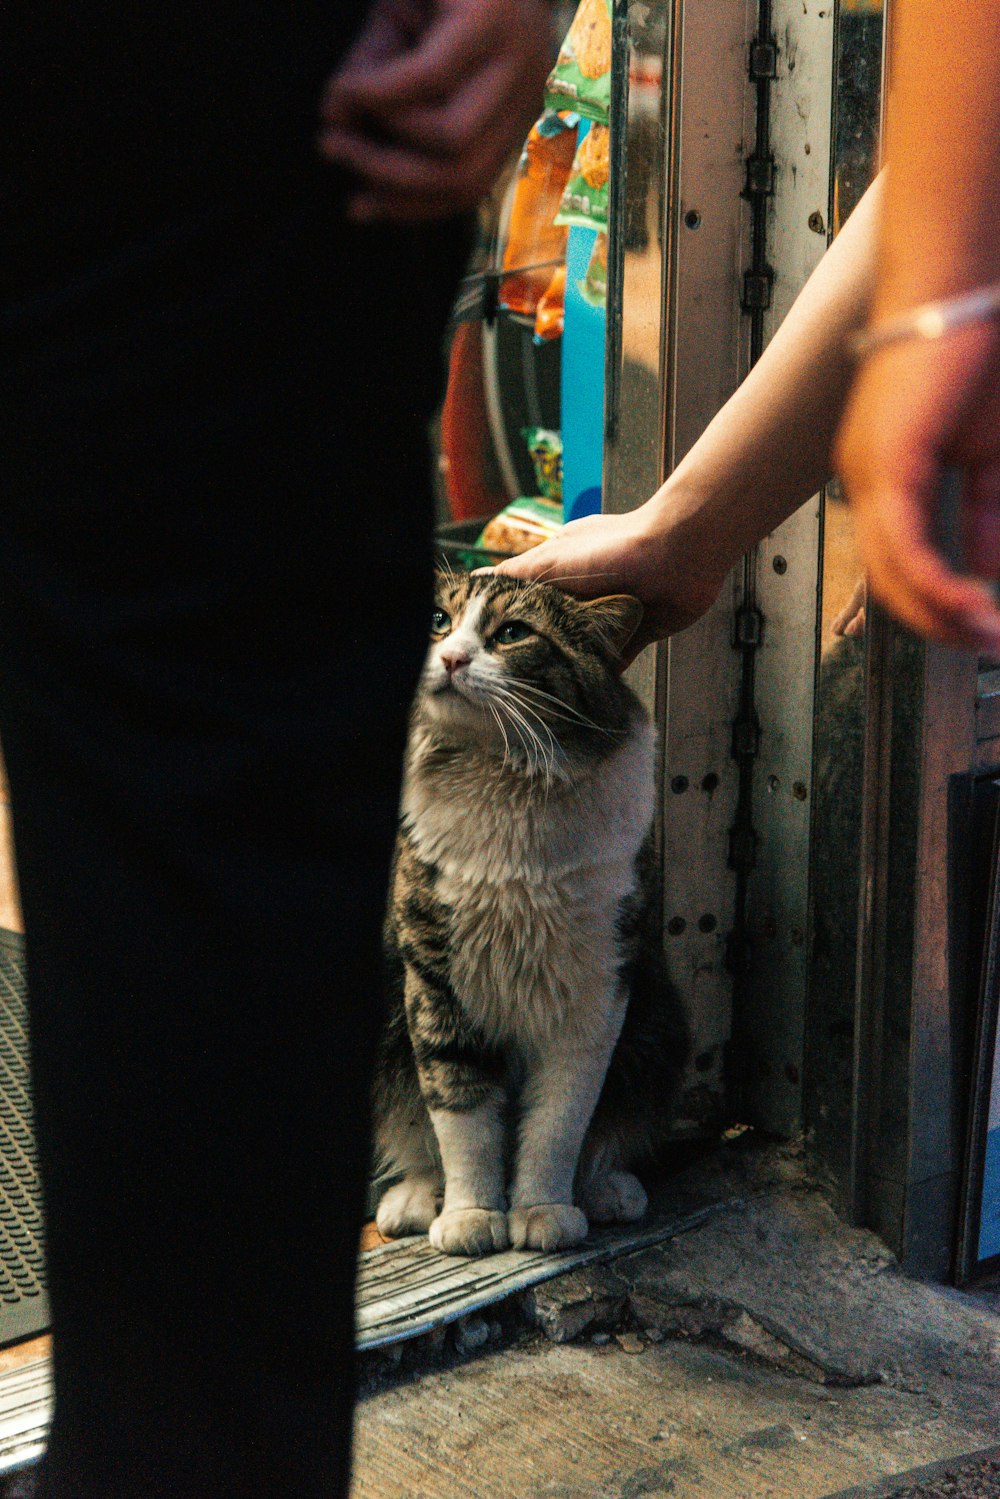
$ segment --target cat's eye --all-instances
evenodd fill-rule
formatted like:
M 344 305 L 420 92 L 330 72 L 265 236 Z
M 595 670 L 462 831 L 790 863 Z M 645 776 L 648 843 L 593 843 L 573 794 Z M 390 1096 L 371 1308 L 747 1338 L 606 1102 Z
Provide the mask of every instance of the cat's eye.
M 451 627 L 451 620 L 448 614 L 442 609 L 436 608 L 432 614 L 431 624 L 433 633 L 438 634 L 446 632 Z
M 496 642 L 501 645 L 514 644 L 527 638 L 535 633 L 528 624 L 518 620 L 505 622 L 496 632 L 494 638 Z

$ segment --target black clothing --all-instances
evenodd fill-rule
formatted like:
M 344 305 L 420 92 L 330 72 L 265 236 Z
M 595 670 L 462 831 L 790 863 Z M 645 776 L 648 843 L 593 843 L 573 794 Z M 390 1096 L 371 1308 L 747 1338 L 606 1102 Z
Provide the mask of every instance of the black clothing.
M 182 0 L 133 0 L 127 7 L 110 0 L 0 0 L 0 286 L 42 285 L 54 273 L 81 268 L 97 257 L 223 201 L 254 204 L 281 184 L 313 171 L 318 106 L 325 82 L 361 24 L 367 6 L 360 0 L 287 0 L 283 6 L 263 0 L 214 0 L 198 5 Z
M 8 762 L 27 937 L 39 1147 L 46 1198 L 58 1400 L 42 1490 L 48 1499 L 216 1499 L 284 1493 L 303 1499 L 345 1493 L 350 1422 L 353 1264 L 367 1158 L 367 1070 L 380 1018 L 379 937 L 407 707 L 424 647 L 429 578 L 430 492 L 425 432 L 440 384 L 439 341 L 466 244 L 456 224 L 413 231 L 347 229 L 336 179 L 310 155 L 317 89 L 359 18 L 360 6 L 62 6 L 0 7 L 0 110 L 17 121 L 26 158 L 3 162 L 2 179 L 23 213 L 2 257 L 6 294 L 0 308 L 0 732 Z

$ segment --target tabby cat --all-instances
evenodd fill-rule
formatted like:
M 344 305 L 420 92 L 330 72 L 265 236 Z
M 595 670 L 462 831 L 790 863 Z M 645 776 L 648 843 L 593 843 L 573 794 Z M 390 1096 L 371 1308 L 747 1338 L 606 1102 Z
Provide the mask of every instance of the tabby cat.
M 553 1251 L 582 1241 L 591 1222 L 636 1221 L 646 1210 L 646 1193 L 629 1167 L 652 1154 L 665 1132 L 687 1040 L 679 1003 L 663 972 L 653 895 L 654 736 L 648 717 L 617 671 L 619 653 L 638 625 L 642 606 L 626 595 L 581 602 L 546 584 L 525 584 L 497 574 L 441 575 L 437 578 L 431 642 L 413 714 L 387 930 L 391 1004 L 375 1091 L 376 1142 L 381 1165 L 403 1177 L 381 1198 L 377 1226 L 390 1236 L 429 1231 L 432 1244 L 446 1253 L 472 1255 L 513 1247 Z

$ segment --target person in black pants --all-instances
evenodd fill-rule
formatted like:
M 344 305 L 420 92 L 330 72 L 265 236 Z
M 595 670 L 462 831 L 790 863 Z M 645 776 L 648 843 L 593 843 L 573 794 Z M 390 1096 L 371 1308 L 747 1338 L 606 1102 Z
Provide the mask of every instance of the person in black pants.
M 439 343 L 467 242 L 458 214 L 472 203 L 536 110 L 549 44 L 542 0 L 388 0 L 366 18 L 361 3 L 214 5 L 6 0 L 0 10 L 0 474 L 0 732 L 8 765 L 27 943 L 38 1142 L 45 1195 L 57 1406 L 41 1486 L 48 1499 L 342 1495 L 348 1476 L 354 1264 L 368 1154 L 367 1077 L 381 1015 L 379 937 L 408 703 L 423 652 L 429 603 L 430 503 L 425 428 L 439 393 Z

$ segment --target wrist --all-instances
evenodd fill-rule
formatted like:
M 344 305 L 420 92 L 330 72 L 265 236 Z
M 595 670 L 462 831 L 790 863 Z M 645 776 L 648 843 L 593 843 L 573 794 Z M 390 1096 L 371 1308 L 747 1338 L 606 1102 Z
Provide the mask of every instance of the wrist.
M 733 539 L 725 522 L 725 511 L 715 495 L 693 483 L 671 477 L 634 515 L 641 531 L 643 551 L 659 574 L 669 578 L 677 591 L 701 600 L 706 608 L 714 601 L 726 577 L 741 555 L 743 548 Z

